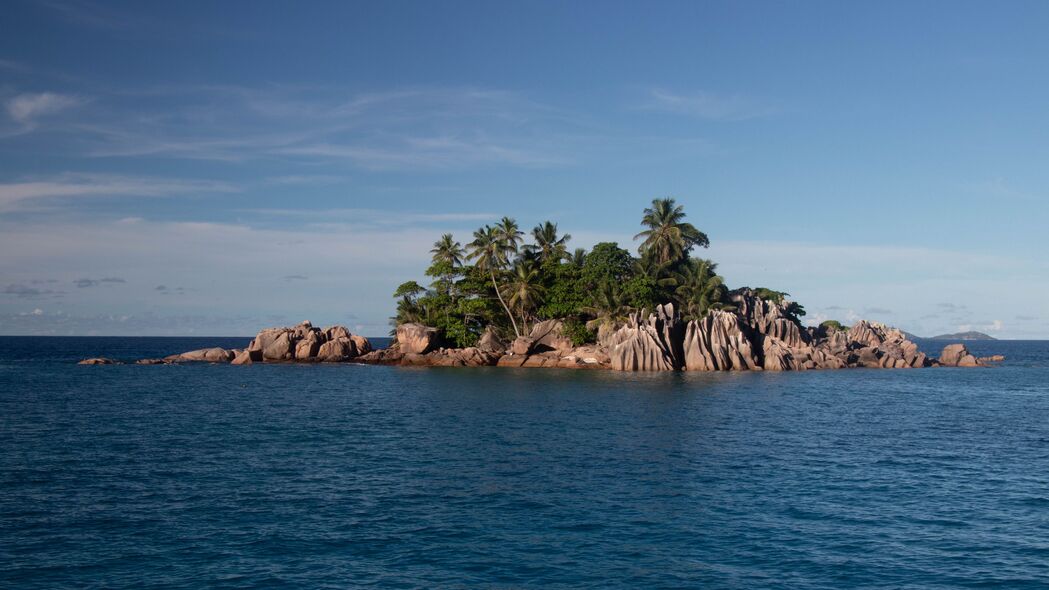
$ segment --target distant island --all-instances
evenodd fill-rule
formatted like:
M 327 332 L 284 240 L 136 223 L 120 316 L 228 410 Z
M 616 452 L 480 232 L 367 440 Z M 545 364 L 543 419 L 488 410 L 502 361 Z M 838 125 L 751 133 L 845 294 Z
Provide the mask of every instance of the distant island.
M 975 331 L 967 331 L 950 334 L 944 334 L 927 338 L 930 340 L 950 340 L 973 341 L 988 341 L 997 340 L 997 339 L 987 334 Z
M 832 319 L 810 327 L 801 322 L 806 310 L 785 292 L 763 287 L 727 288 L 714 261 L 691 256 L 693 250 L 710 246 L 707 235 L 686 221 L 683 208 L 671 198 L 655 199 L 643 212 L 637 257 L 614 242 L 598 243 L 591 249 L 568 250 L 569 234 L 559 234 L 558 225 L 548 220 L 534 227 L 528 239 L 512 217 L 477 229 L 465 247 L 448 233 L 433 245 L 428 287 L 410 279 L 395 289 L 396 315 L 391 320 L 395 342 L 387 349 L 373 350 L 368 340 L 337 325 L 322 329 L 304 321 L 300 326 L 264 329 L 244 350 L 209 349 L 138 361 L 143 364 L 190 362 L 348 362 L 403 365 L 601 368 L 624 371 L 780 371 L 858 367 L 877 368 L 918 368 L 941 365 L 976 366 L 984 363 L 958 344 L 946 347 L 937 360 L 929 357 L 900 330 L 860 319 L 850 327 Z M 87 359 L 84 364 L 107 364 L 108 359 Z

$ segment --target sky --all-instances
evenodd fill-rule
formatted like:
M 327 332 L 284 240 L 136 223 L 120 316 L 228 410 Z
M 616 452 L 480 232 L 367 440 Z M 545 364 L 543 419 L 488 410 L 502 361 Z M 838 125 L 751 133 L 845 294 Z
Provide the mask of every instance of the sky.
M 1049 67 L 1049 4 L 1042 2 L 371 2 L 102 2 L 90 0 L 10 0 L 0 21 L 0 334 L 155 335 L 250 335 L 265 326 L 299 323 L 342 324 L 369 337 L 387 335 L 398 283 L 423 277 L 432 243 L 447 231 L 465 244 L 475 228 L 508 214 L 527 229 L 549 218 L 570 235 L 572 248 L 611 240 L 633 250 L 642 210 L 656 197 L 675 197 L 712 245 L 696 254 L 713 259 L 729 286 L 767 286 L 788 292 L 809 311 L 806 321 L 871 319 L 923 335 L 972 329 L 1001 338 L 1049 338 Z

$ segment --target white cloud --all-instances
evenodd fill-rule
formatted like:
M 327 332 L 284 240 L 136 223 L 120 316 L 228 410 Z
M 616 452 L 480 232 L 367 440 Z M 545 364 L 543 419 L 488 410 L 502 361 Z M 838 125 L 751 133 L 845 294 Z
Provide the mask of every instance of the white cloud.
M 766 116 L 775 112 L 774 108 L 753 99 L 737 95 L 724 96 L 701 91 L 689 94 L 680 94 L 661 89 L 654 89 L 650 93 L 649 109 L 672 112 L 704 119 L 730 121 L 744 120 Z
M 86 196 L 130 196 L 151 197 L 184 194 L 194 194 L 224 192 L 236 192 L 237 188 L 227 183 L 207 180 L 190 180 L 165 178 L 88 174 L 63 174 L 42 180 L 7 183 L 0 183 L 0 212 L 24 209 L 29 201 L 40 199 L 81 197 Z
M 5 105 L 10 118 L 24 125 L 30 126 L 34 124 L 36 119 L 43 116 L 57 113 L 75 106 L 81 102 L 79 98 L 50 92 L 35 94 L 22 94 L 9 99 Z

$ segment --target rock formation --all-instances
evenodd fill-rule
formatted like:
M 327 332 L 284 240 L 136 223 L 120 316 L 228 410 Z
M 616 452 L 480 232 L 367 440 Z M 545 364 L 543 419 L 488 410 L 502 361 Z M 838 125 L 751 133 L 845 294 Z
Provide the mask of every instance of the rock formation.
M 983 364 L 975 356 L 970 353 L 964 344 L 952 344 L 947 346 L 943 349 L 939 358 L 939 364 L 943 366 L 958 367 L 974 367 Z
M 685 322 L 672 304 L 659 305 L 650 313 L 644 310 L 632 314 L 623 325 L 605 325 L 596 345 L 573 347 L 561 320 L 544 320 L 508 345 L 490 325 L 474 347 L 458 349 L 440 347 L 441 334 L 434 328 L 412 323 L 397 326 L 395 344 L 388 349 L 373 350 L 369 341 L 339 325 L 319 329 L 306 322 L 294 327 L 262 329 L 244 350 L 215 348 L 196 350 L 157 359 L 141 359 L 137 364 L 166 364 L 190 362 L 229 363 L 239 365 L 266 362 L 345 362 L 413 366 L 466 367 L 495 366 L 505 367 L 608 368 L 623 371 L 794 371 L 854 367 L 877 368 L 917 368 L 937 365 L 963 367 L 986 366 L 987 362 L 1003 359 L 999 356 L 976 359 L 962 343 L 945 347 L 938 361 L 929 358 L 899 330 L 874 322 L 860 321 L 847 330 L 828 327 L 804 328 L 788 314 L 788 302 L 777 303 L 757 297 L 753 291 L 745 289 L 731 293 L 732 308 L 709 311 L 704 317 Z M 94 357 L 79 364 L 116 364 L 120 361 Z
M 683 348 L 685 328 L 673 305 L 669 304 L 657 306 L 653 313 L 647 315 L 645 310 L 632 314 L 626 326 L 617 331 L 612 340 L 616 344 L 609 355 L 613 369 L 628 371 L 662 371 L 679 369 L 683 366 L 684 352 Z
M 439 344 L 438 331 L 434 328 L 415 323 L 405 323 L 396 327 L 396 342 L 400 352 L 407 354 L 424 354 L 436 348 Z

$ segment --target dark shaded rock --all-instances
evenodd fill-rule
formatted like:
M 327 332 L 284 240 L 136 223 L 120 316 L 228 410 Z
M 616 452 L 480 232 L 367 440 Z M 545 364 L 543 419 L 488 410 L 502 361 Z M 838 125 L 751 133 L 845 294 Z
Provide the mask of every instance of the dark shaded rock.
M 122 362 L 107 358 L 103 357 L 98 357 L 94 358 L 90 358 L 82 360 L 77 363 L 79 365 L 106 365 L 123 364 Z
M 492 326 L 487 326 L 479 340 L 477 346 L 480 350 L 493 353 L 499 355 L 503 354 L 507 349 L 507 345 L 496 333 Z
M 534 340 L 527 336 L 520 336 L 513 341 L 510 348 L 510 352 L 515 355 L 528 355 L 533 349 Z
M 539 352 L 551 350 L 562 351 L 571 350 L 574 346 L 570 338 L 565 335 L 563 331 L 564 326 L 562 321 L 558 320 L 546 320 L 536 324 L 532 329 L 528 336 L 533 340 L 532 350 Z

